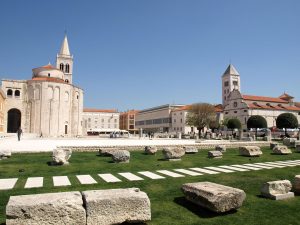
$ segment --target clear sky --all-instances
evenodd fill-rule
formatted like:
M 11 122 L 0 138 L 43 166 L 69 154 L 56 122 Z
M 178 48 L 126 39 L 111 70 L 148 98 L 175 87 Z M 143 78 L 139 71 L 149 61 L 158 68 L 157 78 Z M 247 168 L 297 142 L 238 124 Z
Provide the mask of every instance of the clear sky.
M 17 79 L 31 79 L 32 69 L 49 63 L 55 64 L 55 57 L 59 50 L 66 28 L 71 52 L 74 56 L 73 82 L 84 89 L 84 106 L 96 108 L 113 108 L 123 111 L 129 109 L 143 109 L 167 103 L 187 104 L 199 102 L 221 103 L 221 76 L 230 62 L 234 65 L 241 75 L 241 83 L 242 93 L 277 97 L 285 91 L 300 101 L 300 0 L 148 0 L 93 0 L 77 1 L 54 0 L 48 1 L 26 0 L 0 0 L 0 78 Z

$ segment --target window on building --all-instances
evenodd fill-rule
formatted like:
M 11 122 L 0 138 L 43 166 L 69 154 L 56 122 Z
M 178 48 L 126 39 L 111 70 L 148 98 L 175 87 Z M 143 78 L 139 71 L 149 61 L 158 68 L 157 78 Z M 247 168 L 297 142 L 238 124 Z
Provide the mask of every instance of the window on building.
M 236 107 L 238 106 L 238 103 L 236 102 L 234 102 L 233 106 Z
M 77 99 L 79 99 L 79 95 L 77 95 Z
M 50 77 L 50 73 L 48 73 L 48 77 Z
M 248 110 L 244 110 L 244 112 L 248 112 Z
M 114 128 L 117 128 L 117 125 L 115 123 Z
M 225 112 L 225 114 L 228 114 L 228 112 Z
M 88 122 L 91 122 L 91 118 L 88 118 Z
M 68 73 L 69 73 L 69 64 L 66 64 L 66 67 L 65 72 Z
M 7 97 L 12 97 L 13 93 L 14 92 L 10 89 L 8 89 L 7 92 Z
M 226 96 L 225 95 L 224 100 L 226 100 Z
M 225 81 L 224 84 L 225 87 L 228 87 L 229 85 L 229 81 Z
M 117 119 L 114 119 L 114 122 L 117 123 Z
M 180 118 L 181 124 L 183 122 L 182 118 L 181 120 Z
M 67 79 L 66 78 L 65 83 L 69 83 L 69 80 Z
M 64 71 L 64 64 L 62 62 L 60 65 L 60 70 L 63 71 Z
M 129 125 L 129 129 L 133 130 L 134 129 L 134 125 Z
M 238 85 L 238 81 L 233 81 L 233 85 L 236 86 Z
M 16 98 L 20 97 L 20 92 L 21 91 L 17 90 L 15 92 L 15 97 L 18 97 Z
M 237 111 L 234 111 L 234 113 L 237 113 Z
M 176 123 L 176 119 L 174 119 L 174 123 Z

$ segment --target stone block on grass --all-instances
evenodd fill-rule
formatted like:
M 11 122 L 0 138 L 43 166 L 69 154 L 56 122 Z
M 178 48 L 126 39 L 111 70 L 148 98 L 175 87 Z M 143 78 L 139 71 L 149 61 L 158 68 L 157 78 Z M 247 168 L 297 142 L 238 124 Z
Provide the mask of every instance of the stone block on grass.
M 208 158 L 222 158 L 223 155 L 221 151 L 208 151 Z
M 184 154 L 185 156 L 185 150 L 183 148 L 177 147 L 174 147 L 170 148 L 164 148 L 162 151 L 163 155 L 165 160 L 172 161 L 177 161 L 181 160 L 181 158 Z
M 111 157 L 114 151 L 116 151 L 116 149 L 108 148 L 103 148 L 99 149 L 98 155 L 101 156 L 107 156 Z
M 137 188 L 129 188 L 127 189 L 121 189 L 99 190 L 86 191 L 82 192 L 83 197 L 85 204 L 87 216 L 87 225 L 105 225 L 120 224 L 124 222 L 131 223 L 140 223 L 152 220 L 151 219 L 151 214 L 150 201 L 146 193 L 141 191 Z
M 243 147 L 239 147 L 239 154 L 243 156 L 254 157 L 258 157 L 263 154 L 262 153 L 262 152 L 260 148 L 261 147 L 255 146 L 241 146 Z
M 52 165 L 67 165 L 69 164 L 68 160 L 69 160 L 72 154 L 72 150 L 70 149 L 55 149 L 53 150 L 52 159 Z
M 288 146 L 281 146 L 277 145 L 279 146 L 274 147 L 272 151 L 273 151 L 273 154 L 282 155 L 292 154 L 292 151 L 291 150 L 286 147 Z
M 155 155 L 157 151 L 158 150 L 156 146 L 145 146 L 144 153 L 145 151 L 145 154 L 151 155 Z
M 290 181 L 288 180 L 280 180 L 278 181 L 272 181 L 264 183 L 261 188 L 261 195 L 265 197 L 274 200 L 281 200 L 294 197 L 294 193 L 289 191 L 292 189 L 292 185 Z
M 83 206 L 82 196 L 80 192 L 63 192 L 59 193 L 39 194 L 29 195 L 11 196 L 8 203 L 6 207 L 6 225 L 21 225 L 25 224 L 36 225 L 46 225 L 50 224 L 61 225 L 69 224 L 84 225 L 86 224 L 86 212 Z
M 126 150 L 117 150 L 119 151 L 114 151 L 112 154 L 112 158 L 115 163 L 129 163 L 130 157 L 130 152 Z
M 12 150 L 0 150 L 0 160 L 10 158 L 12 154 L 11 151 Z
M 193 154 L 198 153 L 198 151 L 197 147 L 187 146 L 183 147 L 183 148 L 185 152 L 185 154 Z
M 238 189 L 210 182 L 199 182 L 197 183 L 189 183 L 183 184 L 181 189 L 184 194 L 186 199 L 198 205 L 214 212 L 221 213 L 227 212 L 231 210 L 235 210 L 241 207 L 246 197 L 245 191 Z
M 294 147 L 295 146 L 295 142 L 298 140 L 295 138 L 284 138 L 283 141 L 283 145 L 287 146 L 288 147 Z
M 226 145 L 217 145 L 216 147 L 215 145 L 215 150 L 218 151 L 222 152 L 226 152 Z

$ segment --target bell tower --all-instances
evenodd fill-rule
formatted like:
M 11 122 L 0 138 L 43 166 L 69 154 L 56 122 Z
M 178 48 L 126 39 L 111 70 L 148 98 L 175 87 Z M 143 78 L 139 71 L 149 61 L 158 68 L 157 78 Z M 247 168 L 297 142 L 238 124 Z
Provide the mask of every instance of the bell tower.
M 73 63 L 73 55 L 70 54 L 70 53 L 67 36 L 65 33 L 64 39 L 62 43 L 60 51 L 56 58 L 56 68 L 59 69 L 64 72 L 64 78 L 66 83 L 68 83 L 72 84 Z
M 228 102 L 229 94 L 234 90 L 236 90 L 241 91 L 240 84 L 240 75 L 233 65 L 231 64 L 229 64 L 229 65 L 224 73 L 222 77 L 222 102 L 224 107 Z

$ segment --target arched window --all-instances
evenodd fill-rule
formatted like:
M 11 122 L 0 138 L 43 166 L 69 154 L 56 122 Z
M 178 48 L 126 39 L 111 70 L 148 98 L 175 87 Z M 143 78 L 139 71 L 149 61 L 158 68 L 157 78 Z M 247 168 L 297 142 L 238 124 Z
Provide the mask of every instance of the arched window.
M 21 91 L 17 90 L 15 92 L 15 97 L 20 97 L 20 92 Z
M 66 78 L 65 83 L 69 83 L 69 80 L 67 79 Z
M 64 71 L 64 64 L 62 62 L 60 65 L 60 70 L 63 71 Z
M 10 89 L 7 90 L 7 95 L 8 97 L 12 97 L 13 93 L 14 92 Z
M 69 64 L 66 64 L 65 72 L 68 73 L 69 73 Z

